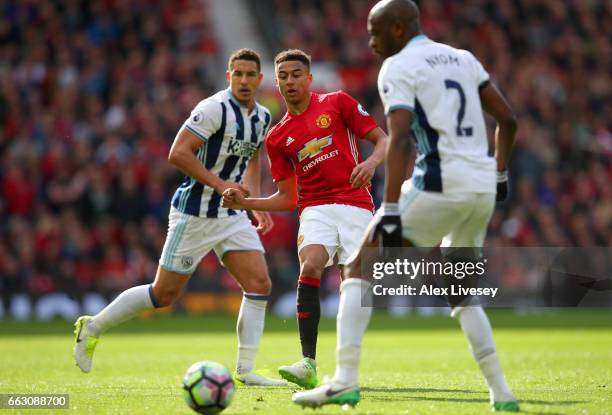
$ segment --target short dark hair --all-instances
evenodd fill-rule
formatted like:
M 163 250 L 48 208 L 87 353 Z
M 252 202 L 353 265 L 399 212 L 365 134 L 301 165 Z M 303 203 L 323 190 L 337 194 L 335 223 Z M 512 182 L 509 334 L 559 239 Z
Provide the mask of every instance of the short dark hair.
M 241 48 L 232 53 L 228 61 L 228 69 L 231 69 L 231 65 L 234 61 L 239 60 L 243 60 L 254 61 L 257 66 L 257 71 L 260 72 L 261 70 L 261 59 L 259 54 L 253 50 L 249 48 Z
M 277 67 L 281 62 L 292 61 L 299 61 L 305 64 L 310 71 L 311 60 L 311 56 L 299 49 L 290 49 L 281 52 L 276 55 L 274 62 Z

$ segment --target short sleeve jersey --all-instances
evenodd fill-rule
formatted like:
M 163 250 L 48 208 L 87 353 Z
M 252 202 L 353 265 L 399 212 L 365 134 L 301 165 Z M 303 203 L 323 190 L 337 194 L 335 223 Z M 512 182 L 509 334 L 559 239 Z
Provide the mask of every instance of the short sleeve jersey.
M 471 192 L 494 193 L 496 188 L 495 159 L 490 156 L 486 128 L 479 93 L 480 89 L 488 84 L 489 76 L 481 64 L 470 52 L 432 41 L 422 34 L 411 40 L 401 51 L 385 60 L 379 73 L 378 86 L 386 115 L 397 109 L 407 109 L 413 112 L 412 132 L 417 144 L 417 158 L 412 178 L 414 186 L 422 190 L 447 193 L 454 192 Z
M 205 142 L 196 155 L 204 167 L 224 181 L 241 182 L 250 160 L 261 145 L 271 124 L 271 115 L 268 109 L 257 103 L 251 111 L 239 103 L 228 88 L 198 103 L 182 126 Z M 211 187 L 203 184 L 187 175 L 174 194 L 172 204 L 177 210 L 190 215 L 211 218 L 218 218 L 236 215 L 239 212 L 221 206 L 222 196 Z
M 369 188 L 353 188 L 350 183 L 350 177 L 354 167 L 362 161 L 356 138 L 362 138 L 377 127 L 377 123 L 354 98 L 342 91 L 338 91 L 327 94 L 311 93 L 310 103 L 305 112 L 298 115 L 287 112 L 280 122 L 271 128 L 266 139 L 266 146 L 270 162 L 273 180 L 277 182 L 296 176 L 299 196 L 298 204 L 300 213 L 305 207 L 327 204 L 346 204 L 373 211 L 373 203 Z

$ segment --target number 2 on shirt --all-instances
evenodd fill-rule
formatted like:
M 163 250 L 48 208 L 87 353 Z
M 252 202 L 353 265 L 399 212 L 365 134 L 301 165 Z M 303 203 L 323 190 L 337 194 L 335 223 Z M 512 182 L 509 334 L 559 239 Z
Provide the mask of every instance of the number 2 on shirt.
M 457 121 L 456 134 L 460 137 L 465 136 L 469 137 L 473 135 L 473 127 L 462 127 L 461 124 L 463 120 L 465 113 L 466 98 L 462 87 L 460 83 L 454 80 L 446 79 L 445 82 L 446 89 L 456 89 L 458 92 L 460 100 L 460 106 L 459 111 L 457 115 Z

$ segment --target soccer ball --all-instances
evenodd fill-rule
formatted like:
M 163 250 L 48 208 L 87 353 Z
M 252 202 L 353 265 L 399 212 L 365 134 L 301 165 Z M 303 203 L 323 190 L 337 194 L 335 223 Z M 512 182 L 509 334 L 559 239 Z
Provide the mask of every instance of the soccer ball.
M 201 361 L 193 364 L 187 371 L 183 378 L 182 383 L 185 401 L 196 412 L 207 415 L 217 414 L 229 406 L 233 397 L 235 390 L 235 386 L 230 373 L 226 367 L 219 363 L 208 361 Z

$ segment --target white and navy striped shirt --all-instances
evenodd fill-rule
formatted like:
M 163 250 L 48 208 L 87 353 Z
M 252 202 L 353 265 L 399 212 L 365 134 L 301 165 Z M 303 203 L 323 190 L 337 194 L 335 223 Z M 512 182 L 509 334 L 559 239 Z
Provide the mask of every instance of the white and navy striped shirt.
M 386 114 L 396 109 L 407 109 L 413 112 L 412 130 L 418 150 L 412 181 L 415 187 L 421 190 L 444 193 L 496 193 L 496 161 L 489 153 L 487 133 L 479 91 L 489 83 L 489 75 L 480 63 L 470 52 L 432 41 L 422 34 L 411 39 L 400 52 L 386 59 L 381 68 L 378 80 L 378 87 Z
M 196 152 L 204 167 L 224 181 L 240 182 L 251 158 L 263 141 L 271 124 L 271 115 L 268 109 L 256 103 L 251 113 L 234 98 L 230 89 L 225 89 L 198 103 L 182 127 L 187 129 L 206 143 Z M 189 215 L 212 218 L 227 217 L 238 213 L 234 210 L 221 207 L 221 195 L 211 187 L 203 184 L 187 176 L 176 191 L 172 199 L 172 205 L 180 211 Z

